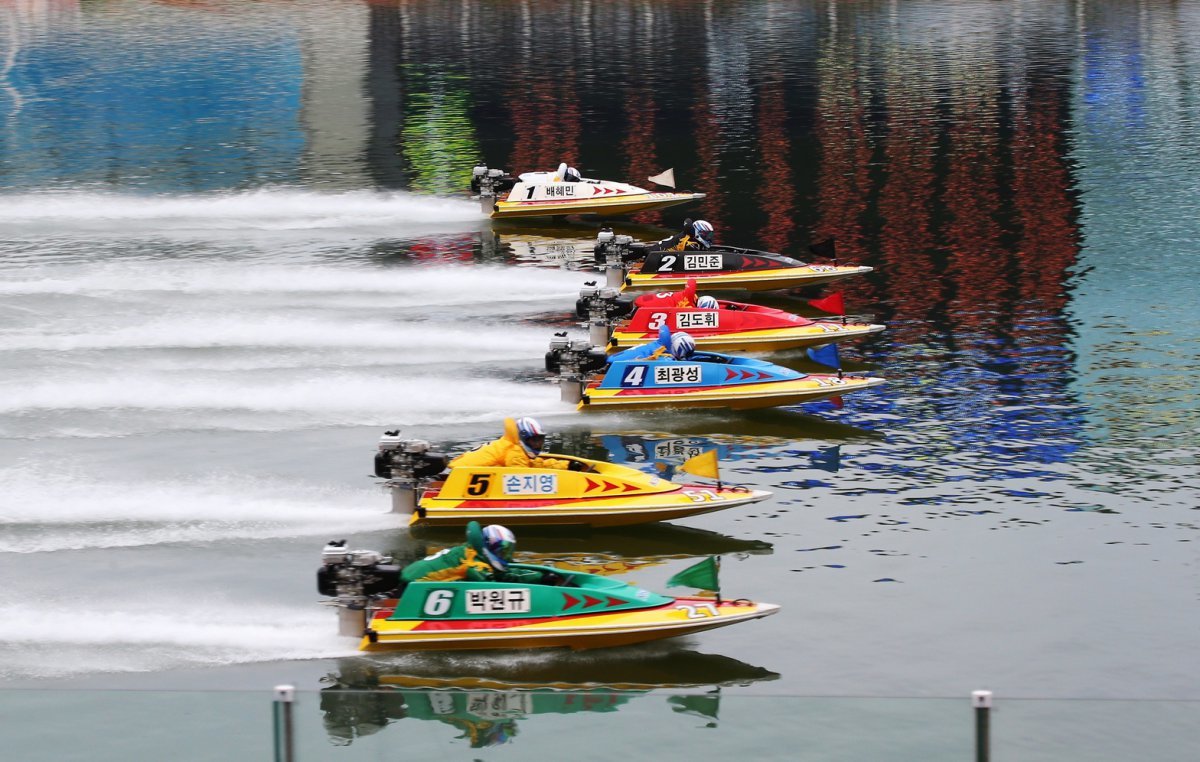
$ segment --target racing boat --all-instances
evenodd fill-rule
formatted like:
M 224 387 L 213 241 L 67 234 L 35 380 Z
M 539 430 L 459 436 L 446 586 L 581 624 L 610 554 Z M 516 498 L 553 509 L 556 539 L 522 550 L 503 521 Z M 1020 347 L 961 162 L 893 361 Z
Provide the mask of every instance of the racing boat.
M 472 191 L 478 194 L 485 212 L 495 219 L 545 217 L 575 215 L 615 216 L 665 208 L 702 199 L 705 194 L 686 192 L 656 192 L 625 183 L 580 177 L 563 163 L 556 172 L 525 172 L 514 178 L 497 169 L 480 166 L 473 168 Z
M 698 351 L 686 360 L 676 360 L 668 355 L 644 359 L 607 358 L 604 351 L 586 342 L 572 341 L 561 333 L 552 340 L 547 359 L 547 371 L 558 374 L 563 400 L 576 403 L 579 410 L 624 409 L 642 409 L 668 407 L 715 407 L 746 409 L 790 405 L 838 396 L 884 384 L 883 378 L 845 374 L 807 374 L 754 358 Z M 664 325 L 659 334 L 669 333 Z
M 318 592 L 331 598 L 328 604 L 339 608 L 339 633 L 361 637 L 359 649 L 369 651 L 406 650 L 460 650 L 569 647 L 576 650 L 620 646 L 684 635 L 772 615 L 780 606 L 740 599 L 665 596 L 606 577 L 527 564 L 509 563 L 509 573 L 540 582 L 418 581 L 401 586 L 400 567 L 376 551 L 347 549 L 344 540 L 326 544 L 318 574 Z
M 375 459 L 375 472 L 392 492 L 394 512 L 410 515 L 410 526 L 461 526 L 473 520 L 515 525 L 611 527 L 676 519 L 761 501 L 770 496 L 771 492 L 723 484 L 681 484 L 620 465 L 559 454 L 545 454 L 551 458 L 570 461 L 577 470 L 542 468 L 455 466 L 442 478 L 433 479 L 447 465 L 445 456 L 430 453 L 427 441 L 402 439 L 392 432 L 382 437 Z
M 603 323 L 610 352 L 652 341 L 662 326 L 688 332 L 695 340 L 698 348 L 715 351 L 774 351 L 802 347 L 812 347 L 865 336 L 883 331 L 885 325 L 824 319 L 813 320 L 778 309 L 740 302 L 713 299 L 717 307 L 700 307 L 696 301 L 696 279 L 689 279 L 686 288 L 681 291 L 639 295 L 632 299 L 619 297 L 613 289 L 602 289 L 590 284 L 581 290 L 576 309 L 578 315 L 593 324 Z M 603 344 L 605 337 L 601 334 L 592 341 Z
M 702 289 L 742 289 L 754 291 L 794 288 L 823 284 L 870 272 L 874 269 L 867 266 L 807 263 L 781 254 L 728 246 L 716 245 L 706 250 L 667 251 L 659 248 L 659 242 L 635 243 L 630 235 L 615 235 L 611 230 L 603 230 L 598 236 L 595 251 L 596 262 L 610 273 L 608 285 L 634 291 L 664 291 L 684 287 L 689 279 L 695 279 Z

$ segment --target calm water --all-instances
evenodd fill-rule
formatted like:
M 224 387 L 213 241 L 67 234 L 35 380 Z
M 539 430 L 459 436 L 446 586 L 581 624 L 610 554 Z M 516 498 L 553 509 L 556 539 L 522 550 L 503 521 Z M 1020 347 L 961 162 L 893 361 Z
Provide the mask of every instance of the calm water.
M 403 710 L 345 691 L 407 678 L 638 684 L 655 703 L 720 686 L 724 696 L 963 697 L 976 687 L 1028 698 L 1198 699 L 1200 420 L 1196 382 L 1200 329 L 1200 4 L 1189 2 L 349 2 L 24 2 L 0 4 L 0 572 L 0 687 L 266 690 L 279 681 L 318 691 L 330 749 L 350 749 L 391 721 L 457 714 L 465 694 L 415 694 Z M 725 592 L 782 603 L 780 616 L 675 642 L 602 654 L 359 658 L 317 600 L 312 578 L 324 541 L 339 536 L 410 559 L 447 537 L 410 538 L 368 475 L 377 435 L 391 426 L 457 451 L 495 436 L 505 415 L 536 414 L 556 433 L 556 450 L 671 469 L 685 452 L 717 445 L 726 478 L 774 490 L 772 501 L 669 525 L 567 536 L 521 532 L 520 547 L 537 558 L 604 569 L 652 589 L 699 556 L 722 553 Z M 885 334 L 841 348 L 847 366 L 887 377 L 888 385 L 832 403 L 749 413 L 674 412 L 580 416 L 561 403 L 540 368 L 550 333 L 567 328 L 595 224 L 492 225 L 463 194 L 471 166 L 478 161 L 519 171 L 571 162 L 587 175 L 634 181 L 673 166 L 681 186 L 709 194 L 697 209 L 645 214 L 622 228 L 644 238 L 663 236 L 687 215 L 704 215 L 724 241 L 799 254 L 812 241 L 836 235 L 841 258 L 877 269 L 842 289 L 850 311 L 889 325 Z M 507 718 L 547 713 L 539 728 L 575 728 L 583 714 L 540 695 L 503 693 Z M 795 730 L 763 730 L 747 709 L 723 720 L 686 702 L 671 707 L 778 750 Z M 584 708 L 590 734 L 620 733 L 630 696 L 608 692 Z M 468 751 L 480 716 L 441 738 Z M 1183 735 L 1170 752 L 1196 757 L 1195 734 Z M 768 303 L 803 310 L 805 296 L 774 295 Z M 770 359 L 811 370 L 796 353 Z M 32 719 L 30 739 L 55 727 Z

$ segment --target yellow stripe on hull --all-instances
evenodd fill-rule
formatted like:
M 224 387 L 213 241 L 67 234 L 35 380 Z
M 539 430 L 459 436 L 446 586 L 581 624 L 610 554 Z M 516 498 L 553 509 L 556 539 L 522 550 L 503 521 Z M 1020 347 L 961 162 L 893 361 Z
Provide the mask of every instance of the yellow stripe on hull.
M 410 523 L 414 526 L 461 526 L 472 520 L 513 525 L 615 527 L 683 518 L 765 500 L 772 493 L 760 490 L 743 490 L 719 489 L 715 487 L 626 498 L 600 499 L 546 506 L 520 506 L 518 501 L 498 502 L 493 506 L 456 507 L 461 501 L 421 500 L 421 511 L 414 513 Z M 713 499 L 692 500 L 687 494 L 711 494 Z
M 792 348 L 817 346 L 861 337 L 883 331 L 886 326 L 875 324 L 851 324 L 846 326 L 836 325 L 837 331 L 828 331 L 810 326 L 801 326 L 733 332 L 723 334 L 705 335 L 692 334 L 699 349 L 718 352 L 733 351 L 775 351 Z M 609 349 L 614 350 L 638 346 L 654 339 L 652 335 L 617 330 L 613 332 Z
M 793 380 L 729 386 L 721 386 L 686 392 L 657 395 L 644 394 L 622 395 L 620 389 L 602 389 L 591 387 L 585 390 L 583 401 L 577 406 L 580 411 L 618 408 L 629 409 L 648 409 L 670 407 L 713 407 L 743 409 L 790 405 L 820 400 L 884 384 L 883 378 L 847 376 L 835 384 L 819 383 L 810 377 Z
M 705 599 L 679 599 L 679 603 L 658 608 L 574 617 L 556 617 L 500 629 L 418 630 L 421 621 L 376 619 L 370 623 L 376 635 L 375 640 L 365 636 L 359 644 L 363 651 L 522 649 L 566 647 L 578 650 L 628 645 L 665 638 L 681 636 L 771 615 L 780 609 L 778 605 L 769 603 L 721 604 Z M 718 610 L 717 616 L 704 616 L 706 606 Z
M 664 291 L 686 287 L 689 280 L 695 280 L 699 289 L 741 289 L 755 291 L 795 288 L 828 283 L 848 277 L 872 272 L 873 268 L 866 266 L 840 266 L 835 270 L 822 270 L 806 267 L 756 271 L 746 271 L 707 276 L 701 273 L 690 273 L 665 277 L 658 275 L 631 273 L 626 277 L 624 289 L 632 291 Z
M 705 194 L 699 193 L 648 193 L 623 197 L 617 196 L 565 201 L 523 202 L 497 201 L 491 214 L 492 219 L 557 216 L 588 214 L 600 216 L 615 216 L 659 209 L 703 199 Z

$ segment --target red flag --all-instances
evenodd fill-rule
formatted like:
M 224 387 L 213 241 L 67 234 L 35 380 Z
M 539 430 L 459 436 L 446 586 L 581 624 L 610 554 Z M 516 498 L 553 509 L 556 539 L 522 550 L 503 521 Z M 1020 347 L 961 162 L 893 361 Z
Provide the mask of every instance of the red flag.
M 845 309 L 842 294 L 840 291 L 819 299 L 809 300 L 809 305 L 815 308 L 832 314 L 845 315 Z

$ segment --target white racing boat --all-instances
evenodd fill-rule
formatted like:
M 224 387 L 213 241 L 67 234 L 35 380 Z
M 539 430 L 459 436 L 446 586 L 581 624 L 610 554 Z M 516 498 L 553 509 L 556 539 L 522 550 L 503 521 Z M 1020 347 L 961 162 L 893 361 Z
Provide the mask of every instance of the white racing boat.
M 616 216 L 657 209 L 704 199 L 704 193 L 651 191 L 632 185 L 613 181 L 585 178 L 563 163 L 556 172 L 525 172 L 514 178 L 500 170 L 481 165 L 474 168 L 471 185 L 473 193 L 477 193 L 483 208 L 493 219 L 544 217 L 579 215 Z M 669 172 L 656 176 L 658 182 L 669 181 L 673 185 L 673 178 Z

